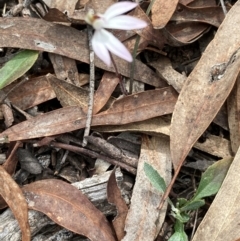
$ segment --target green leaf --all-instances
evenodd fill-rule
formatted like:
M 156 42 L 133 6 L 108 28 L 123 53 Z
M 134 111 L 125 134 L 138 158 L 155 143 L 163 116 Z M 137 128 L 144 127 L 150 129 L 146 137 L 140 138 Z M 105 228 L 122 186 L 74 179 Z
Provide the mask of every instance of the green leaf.
M 192 200 L 196 200 L 209 196 L 216 194 L 220 188 L 229 168 L 232 162 L 233 158 L 227 158 L 220 160 L 215 163 L 208 168 L 203 174 L 200 181 L 197 191 L 192 199 Z
M 184 223 L 188 222 L 190 217 L 189 216 L 187 213 L 183 212 L 182 213 L 179 209 L 175 208 L 172 208 L 171 211 L 171 215 L 177 220 L 182 223 Z
M 154 168 L 149 164 L 145 162 L 144 163 L 144 171 L 146 175 L 152 184 L 157 190 L 161 192 L 165 192 L 166 188 L 166 184 L 164 180 Z
M 176 208 L 177 206 L 177 208 L 181 208 L 181 207 L 185 206 L 185 204 L 189 201 L 187 199 L 183 198 L 177 198 Z
M 199 200 L 192 200 L 184 204 L 185 205 L 180 208 L 180 212 L 183 212 L 191 210 L 196 210 L 202 206 L 205 205 L 205 201 L 201 199 Z
M 184 231 L 184 226 L 181 222 L 180 223 L 177 219 L 176 222 L 174 226 L 175 233 L 169 238 L 169 241 L 188 241 L 188 238 L 185 232 Z
M 28 50 L 24 50 L 18 53 L 3 66 L 0 70 L 0 89 L 8 85 L 15 80 L 20 77 L 30 69 L 38 58 L 38 51 Z

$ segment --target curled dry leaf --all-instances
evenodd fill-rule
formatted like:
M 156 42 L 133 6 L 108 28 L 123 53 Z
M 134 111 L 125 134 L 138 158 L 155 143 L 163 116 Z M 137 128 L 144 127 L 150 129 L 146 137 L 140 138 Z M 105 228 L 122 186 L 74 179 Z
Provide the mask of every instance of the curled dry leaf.
M 125 234 L 124 230 L 126 215 L 127 217 L 128 208 L 123 198 L 122 198 L 120 189 L 118 187 L 115 175 L 116 168 L 112 172 L 107 185 L 107 192 L 108 202 L 115 205 L 117 209 L 117 215 L 112 224 L 115 230 L 118 240 L 122 240 Z
M 177 99 L 177 93 L 171 88 L 165 88 L 147 91 L 125 97 L 114 102 L 113 104 L 108 110 L 93 116 L 92 122 L 92 126 L 105 125 L 120 125 L 140 121 L 167 114 L 172 113 L 174 107 Z M 9 141 L 28 139 L 59 134 L 79 129 L 85 127 L 86 115 L 82 113 L 82 107 L 72 106 L 56 110 L 23 122 L 16 125 L 8 129 L 0 134 L 0 138 L 7 136 Z
M 201 135 L 206 129 L 214 118 L 229 94 L 234 84 L 240 68 L 240 33 L 237 28 L 240 24 L 240 17 L 239 13 L 240 9 L 240 2 L 238 1 L 229 12 L 217 32 L 213 41 L 209 44 L 200 60 L 186 81 L 180 94 L 173 114 L 170 138 L 172 139 L 170 143 L 172 159 L 175 170 L 181 166 L 190 149 Z M 231 34 L 232 38 L 228 38 Z
M 87 237 L 93 241 L 115 241 L 113 234 L 108 222 L 105 217 L 88 199 L 81 191 L 71 185 L 59 180 L 53 179 L 48 179 L 46 180 L 38 181 L 30 184 L 23 187 L 23 192 L 28 202 L 29 208 L 45 213 L 52 220 L 62 226 L 76 233 L 83 235 Z
M 212 25 L 216 27 L 219 27 L 222 22 L 223 21 L 225 16 L 222 10 L 222 8 L 217 6 L 213 7 L 208 7 L 210 6 L 204 7 L 200 7 L 194 8 L 185 6 L 181 4 L 181 10 L 174 13 L 171 19 L 172 21 L 199 22 L 206 23 Z
M 12 178 L 5 170 L 1 165 L 0 167 L 0 193 L 12 211 L 14 215 L 18 222 L 22 232 L 22 240 L 26 241 L 30 241 L 31 237 L 30 229 L 28 221 L 28 207 L 25 199 L 20 188 L 19 187 L 14 181 Z

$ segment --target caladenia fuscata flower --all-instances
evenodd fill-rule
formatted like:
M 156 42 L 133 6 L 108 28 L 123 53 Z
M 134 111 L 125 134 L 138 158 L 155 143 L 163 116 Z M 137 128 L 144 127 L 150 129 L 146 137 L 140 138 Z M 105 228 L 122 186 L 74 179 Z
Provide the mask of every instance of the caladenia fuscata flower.
M 111 65 L 111 59 L 109 51 L 123 59 L 129 62 L 132 62 L 132 56 L 124 45 L 111 33 L 105 29 L 131 30 L 144 28 L 148 25 L 146 22 L 137 18 L 131 16 L 123 15 L 122 14 L 127 12 L 133 9 L 139 4 L 130 2 L 123 1 L 125 2 L 119 2 L 112 5 L 108 8 L 104 14 L 95 14 L 91 11 L 88 12 L 85 18 L 85 20 L 88 24 L 92 25 L 95 30 L 92 40 L 92 46 L 95 53 L 101 60 L 109 66 Z

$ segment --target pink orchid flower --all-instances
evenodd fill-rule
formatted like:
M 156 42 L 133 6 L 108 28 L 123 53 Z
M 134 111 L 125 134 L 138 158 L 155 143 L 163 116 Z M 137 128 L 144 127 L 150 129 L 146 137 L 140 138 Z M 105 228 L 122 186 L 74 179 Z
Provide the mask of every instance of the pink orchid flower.
M 104 14 L 95 14 L 90 11 L 86 14 L 85 20 L 88 24 L 92 25 L 95 30 L 92 40 L 93 49 L 95 53 L 103 62 L 109 66 L 111 65 L 111 59 L 109 51 L 123 59 L 129 62 L 132 62 L 132 56 L 127 49 L 115 36 L 105 29 L 131 30 L 144 28 L 147 26 L 146 22 L 137 18 L 125 15 L 121 15 L 135 8 L 139 4 L 125 1 L 123 2 L 119 2 L 114 4 L 108 8 Z

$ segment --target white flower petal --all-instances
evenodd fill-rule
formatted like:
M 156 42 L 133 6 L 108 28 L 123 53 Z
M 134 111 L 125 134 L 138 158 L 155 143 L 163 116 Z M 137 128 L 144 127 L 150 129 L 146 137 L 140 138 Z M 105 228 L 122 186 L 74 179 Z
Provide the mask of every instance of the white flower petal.
M 132 56 L 129 52 L 127 48 L 113 35 L 109 32 L 103 29 L 101 31 L 102 37 L 104 34 L 104 39 L 107 38 L 107 41 L 104 43 L 107 49 L 114 54 L 123 59 L 129 62 L 132 62 Z
M 92 45 L 94 53 L 107 65 L 110 66 L 111 64 L 111 60 L 110 55 L 106 46 L 105 47 L 105 42 L 109 41 L 108 40 L 104 34 L 102 34 L 102 30 L 96 30 L 93 36 L 92 41 Z
M 147 25 L 148 24 L 144 21 L 140 19 L 130 16 L 125 15 L 121 15 L 113 18 L 108 21 L 104 22 L 104 28 L 118 29 L 123 30 L 129 30 L 145 28 Z
M 106 20 L 108 20 L 113 17 L 120 15 L 133 9 L 139 4 L 132 2 L 122 1 L 124 2 L 119 2 L 112 5 L 108 8 L 104 14 L 104 18 L 105 16 Z

